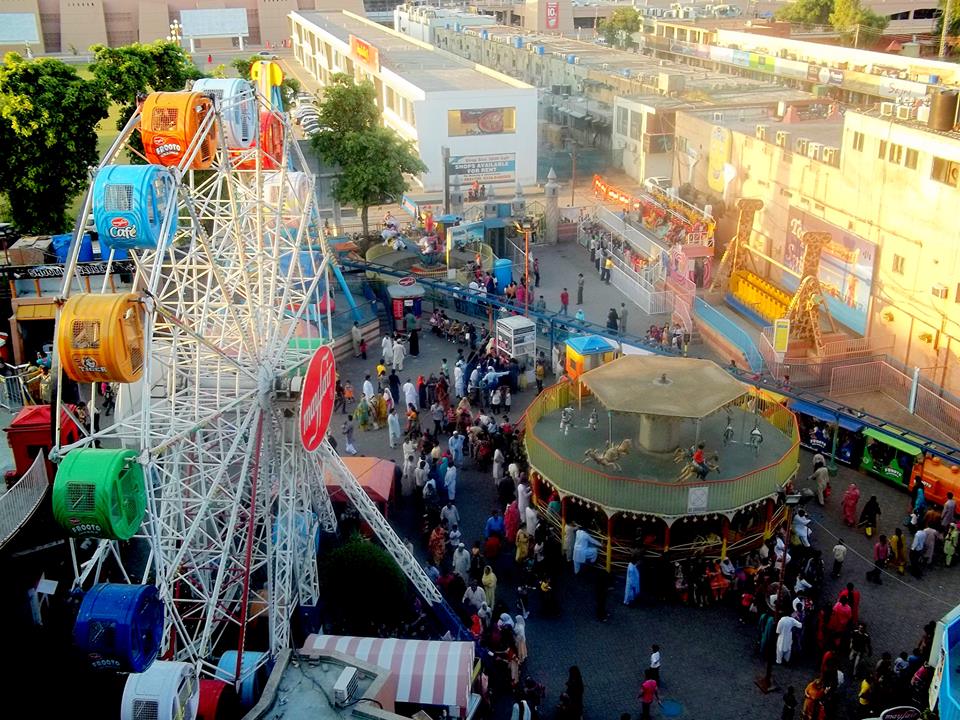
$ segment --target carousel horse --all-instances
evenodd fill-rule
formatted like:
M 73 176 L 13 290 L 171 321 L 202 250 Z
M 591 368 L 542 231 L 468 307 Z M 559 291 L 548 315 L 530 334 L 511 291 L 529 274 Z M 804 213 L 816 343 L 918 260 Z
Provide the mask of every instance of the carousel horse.
M 629 454 L 632 448 L 632 440 L 628 438 L 623 440 L 617 445 L 608 444 L 603 451 L 595 449 L 588 449 L 584 452 L 584 456 L 605 467 L 610 467 L 618 470 L 622 470 L 619 459 Z
M 680 473 L 677 477 L 677 482 L 685 482 L 697 478 L 699 474 L 703 469 L 691 460 L 682 468 Z M 711 471 L 715 471 L 719 473 L 719 455 L 715 452 L 712 457 L 706 461 L 706 472 L 702 479 L 705 479 L 707 473 Z

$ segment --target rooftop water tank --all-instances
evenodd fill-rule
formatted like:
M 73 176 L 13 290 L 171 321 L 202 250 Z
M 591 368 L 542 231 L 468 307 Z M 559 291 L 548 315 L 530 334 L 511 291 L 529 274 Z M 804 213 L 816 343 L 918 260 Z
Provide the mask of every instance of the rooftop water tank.
M 958 91 L 954 89 L 934 91 L 932 98 L 928 127 L 933 130 L 940 131 L 951 131 L 956 124 L 958 105 Z

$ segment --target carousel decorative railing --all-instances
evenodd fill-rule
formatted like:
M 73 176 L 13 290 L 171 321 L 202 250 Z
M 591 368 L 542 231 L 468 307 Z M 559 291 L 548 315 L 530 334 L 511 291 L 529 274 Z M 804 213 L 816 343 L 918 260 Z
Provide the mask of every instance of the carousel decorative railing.
M 731 512 L 777 492 L 796 474 L 799 455 L 799 435 L 791 412 L 779 403 L 757 396 L 746 396 L 740 401 L 753 409 L 752 403 L 759 403 L 757 410 L 777 429 L 790 435 L 792 440 L 789 450 L 775 462 L 740 476 L 725 479 L 688 482 L 669 482 L 612 475 L 567 459 L 536 436 L 536 424 L 545 415 L 571 404 L 574 398 L 572 385 L 565 380 L 547 389 L 529 406 L 525 418 L 525 443 L 529 465 L 565 494 L 571 494 L 598 504 L 610 512 L 634 512 L 673 517 L 696 513 Z

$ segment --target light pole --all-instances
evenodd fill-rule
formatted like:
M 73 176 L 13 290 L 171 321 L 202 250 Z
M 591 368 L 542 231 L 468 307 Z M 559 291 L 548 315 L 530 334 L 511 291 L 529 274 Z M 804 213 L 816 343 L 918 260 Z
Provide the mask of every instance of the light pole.
M 524 282 L 525 286 L 524 301 L 524 315 L 529 316 L 529 301 L 531 290 L 529 279 L 529 248 L 530 236 L 532 232 L 532 222 L 529 217 L 525 217 L 521 222 L 515 222 L 516 229 L 524 234 L 524 261 L 525 265 L 524 272 Z
M 179 46 L 181 46 L 182 34 L 182 25 L 179 20 L 175 19 L 169 26 L 170 33 L 167 37 L 168 41 L 175 43 Z

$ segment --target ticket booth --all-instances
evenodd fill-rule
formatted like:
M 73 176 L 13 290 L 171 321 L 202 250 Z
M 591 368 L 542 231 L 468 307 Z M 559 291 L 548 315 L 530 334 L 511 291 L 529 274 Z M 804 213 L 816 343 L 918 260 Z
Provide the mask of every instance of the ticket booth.
M 391 316 L 394 322 L 395 332 L 405 332 L 405 317 L 411 313 L 418 322 L 422 313 L 422 301 L 424 294 L 423 286 L 413 281 L 407 282 L 408 278 L 404 278 L 398 283 L 388 286 L 387 291 L 390 302 Z
M 616 348 L 609 340 L 597 335 L 569 337 L 566 342 L 566 355 L 565 372 L 572 382 L 577 381 L 580 375 L 615 359 L 617 353 Z M 583 393 L 589 393 L 587 389 L 583 387 Z
M 536 347 L 536 323 L 525 316 L 508 316 L 497 319 L 496 328 L 496 344 L 498 351 L 521 361 L 534 358 Z

